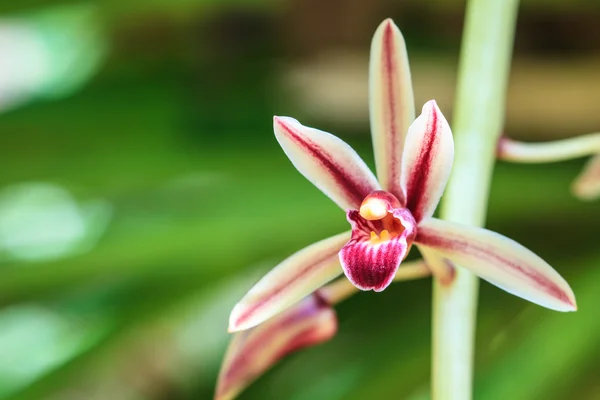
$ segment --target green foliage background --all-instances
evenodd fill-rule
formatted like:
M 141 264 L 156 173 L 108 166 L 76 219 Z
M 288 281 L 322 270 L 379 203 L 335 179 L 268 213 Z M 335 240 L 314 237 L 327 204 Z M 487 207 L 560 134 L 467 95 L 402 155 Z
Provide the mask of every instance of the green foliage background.
M 10 257 L 7 249 L 0 250 L 0 399 L 211 399 L 220 361 L 227 343 L 226 325 L 230 308 L 263 272 L 292 252 L 316 240 L 348 228 L 342 212 L 295 171 L 272 136 L 272 114 L 291 115 L 344 137 L 372 165 L 368 123 L 346 124 L 322 119 L 300 107 L 294 93 L 281 82 L 286 67 L 302 61 L 292 45 L 305 31 L 288 32 L 282 22 L 297 6 L 296 2 L 268 1 L 238 2 L 180 1 L 75 3 L 31 0 L 1 3 L 0 12 L 40 29 L 58 66 L 73 42 L 56 40 L 56 25 L 82 40 L 80 60 L 98 60 L 88 63 L 71 62 L 69 69 L 18 106 L 0 114 L 0 192 L 24 183 L 45 182 L 65 189 L 81 204 L 98 198 L 111 206 L 105 229 L 94 245 L 52 260 L 24 261 Z M 522 243 L 550 262 L 571 284 L 578 298 L 579 312 L 571 314 L 554 313 L 529 304 L 483 282 L 481 289 L 477 340 L 475 399 L 599 399 L 600 338 L 600 300 L 599 203 L 582 203 L 569 196 L 568 187 L 583 165 L 583 159 L 570 162 L 543 166 L 498 165 L 494 175 L 488 226 Z M 426 280 L 393 285 L 382 294 L 362 293 L 338 306 L 339 333 L 331 342 L 288 357 L 242 395 L 245 399 L 428 399 L 430 351 L 431 283 Z M 461 4 L 438 6 L 376 4 L 382 16 L 390 15 L 409 26 L 406 39 L 415 44 L 416 65 L 452 64 L 458 52 Z M 565 4 L 525 1 L 526 22 L 557 8 L 574 20 L 586 10 L 600 17 L 600 9 L 585 2 Z M 571 57 L 600 54 L 600 47 L 581 50 L 575 42 L 559 47 L 551 57 L 562 61 L 567 74 Z M 452 34 L 446 35 L 411 22 L 409 17 L 418 14 L 440 19 Z M 530 132 L 513 125 L 515 132 L 542 140 L 559 132 Z M 598 121 L 591 116 L 564 134 L 576 134 Z M 366 53 L 369 37 L 352 46 Z M 365 17 L 368 30 L 374 30 L 378 18 Z M 542 38 L 549 32 L 532 29 Z M 579 49 L 575 56 L 565 49 Z

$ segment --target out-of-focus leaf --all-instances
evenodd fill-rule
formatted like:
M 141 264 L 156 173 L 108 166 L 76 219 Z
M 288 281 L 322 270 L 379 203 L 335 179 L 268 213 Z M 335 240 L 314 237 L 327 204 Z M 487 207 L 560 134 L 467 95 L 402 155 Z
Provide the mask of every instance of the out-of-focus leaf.
M 4 309 L 0 314 L 0 375 L 0 398 L 4 399 L 43 376 L 48 372 L 68 362 L 71 358 L 95 345 L 106 333 L 110 325 L 108 320 L 96 318 L 88 319 L 85 325 L 54 310 L 33 304 L 21 304 Z
M 5 110 L 37 98 L 58 98 L 71 93 L 82 86 L 98 69 L 107 52 L 108 45 L 102 31 L 97 8 L 88 3 L 76 5 L 62 6 L 0 19 L 0 57 L 3 61 L 0 70 L 0 110 Z
M 573 288 L 576 292 L 580 311 L 567 315 L 551 313 L 538 309 L 525 309 L 526 314 L 520 324 L 500 330 L 497 334 L 505 337 L 502 352 L 480 376 L 476 384 L 475 398 L 496 399 L 518 398 L 523 399 L 543 398 L 548 399 L 563 399 L 584 394 L 575 395 L 578 380 L 593 361 L 597 362 L 600 351 L 598 336 L 600 332 L 600 310 L 597 306 L 600 289 L 600 258 L 595 257 L 575 262 L 574 265 L 582 264 L 588 267 L 574 282 Z

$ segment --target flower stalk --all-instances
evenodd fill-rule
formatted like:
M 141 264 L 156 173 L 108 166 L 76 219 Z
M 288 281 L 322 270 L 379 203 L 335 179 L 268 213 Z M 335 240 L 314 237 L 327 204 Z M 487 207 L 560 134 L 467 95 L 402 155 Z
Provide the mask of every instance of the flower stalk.
M 442 219 L 481 227 L 485 221 L 491 176 L 496 154 L 498 138 L 503 126 L 506 92 L 518 6 L 518 0 L 493 1 L 485 0 L 470 0 L 467 5 L 458 76 L 458 81 L 453 128 L 455 139 L 455 158 L 452 173 L 446 191 L 441 213 Z M 478 281 L 473 274 L 462 268 L 457 268 L 454 279 L 449 283 L 434 280 L 433 297 L 433 345 L 432 396 L 434 400 L 467 400 L 472 398 L 473 352 L 477 301 Z
M 574 196 L 584 201 L 597 200 L 600 196 L 600 132 L 548 142 L 534 143 L 526 143 L 513 140 L 507 137 L 500 137 L 497 148 L 497 156 L 499 160 L 521 163 L 541 163 L 558 162 L 591 155 L 592 156 L 583 169 L 573 182 L 571 186 L 571 191 Z
M 549 142 L 531 143 L 527 143 L 513 140 L 509 138 L 505 137 L 500 138 L 498 145 L 498 159 L 520 163 L 529 163 L 533 164 L 540 163 L 558 162 L 591 155 L 596 155 L 600 154 L 600 132 L 599 132 Z

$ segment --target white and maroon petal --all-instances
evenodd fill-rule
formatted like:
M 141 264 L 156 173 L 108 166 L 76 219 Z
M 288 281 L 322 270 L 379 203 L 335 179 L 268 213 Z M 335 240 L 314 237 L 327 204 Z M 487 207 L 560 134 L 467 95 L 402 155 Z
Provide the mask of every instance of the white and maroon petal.
M 337 330 L 337 320 L 335 312 L 318 294 L 315 293 L 263 324 L 243 332 L 236 333 L 231 341 L 219 375 L 215 396 L 215 400 L 229 400 L 235 397 L 251 383 L 286 355 L 299 349 L 319 344 L 328 340 L 334 336 Z
M 483 279 L 515 295 L 550 309 L 561 311 L 576 311 L 576 304 L 575 297 L 568 283 L 547 263 L 531 251 L 514 241 L 497 233 L 485 229 L 458 224 L 432 218 L 419 223 L 416 244 L 434 249 L 444 257 L 469 270 Z
M 352 238 L 339 252 L 340 262 L 345 274 L 352 284 L 362 290 L 373 290 L 377 292 L 383 291 L 393 280 L 401 262 L 407 255 L 415 235 L 415 222 L 407 208 L 393 210 L 394 223 L 399 224 L 403 229 L 402 233 L 385 240 L 373 242 L 370 235 L 371 231 L 378 234 L 386 228 L 380 220 L 375 221 L 365 220 L 356 209 L 348 211 L 347 218 L 352 226 Z
M 400 31 L 391 19 L 387 19 L 380 24 L 374 35 L 371 46 L 369 73 L 369 97 L 371 129 L 375 155 L 377 175 L 383 188 L 396 196 L 404 204 L 404 196 L 400 186 L 400 176 L 402 164 L 403 145 L 408 128 L 415 118 L 415 110 L 410 71 L 405 41 Z
M 412 211 L 414 217 L 417 222 L 433 215 L 445 188 L 452 166 L 454 154 L 454 146 L 450 126 L 433 99 L 424 105 L 421 114 L 409 128 L 404 148 L 402 174 L 402 185 L 406 198 L 406 207 Z
M 600 197 L 600 155 L 596 155 L 589 160 L 580 174 L 574 181 L 571 188 L 573 194 L 581 200 L 594 200 Z
M 302 174 L 343 209 L 357 208 L 365 197 L 372 191 L 379 189 L 379 184 L 376 178 L 358 154 L 346 143 L 337 137 L 326 132 L 304 126 L 294 119 L 287 117 L 274 117 L 274 131 L 277 139 L 287 156 Z
M 337 254 L 350 237 L 350 232 L 346 232 L 318 242 L 299 251 L 288 258 L 269 272 L 236 304 L 230 316 L 229 327 L 230 332 L 248 329 L 263 322 L 296 303 L 303 298 L 342 273 Z

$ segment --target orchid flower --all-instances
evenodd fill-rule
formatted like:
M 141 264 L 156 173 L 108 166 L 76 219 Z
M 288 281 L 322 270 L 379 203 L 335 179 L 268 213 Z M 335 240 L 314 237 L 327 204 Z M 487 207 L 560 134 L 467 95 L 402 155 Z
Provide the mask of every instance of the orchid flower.
M 505 137 L 501 137 L 498 144 L 497 158 L 507 161 L 523 163 L 545 163 L 563 161 L 589 155 L 593 155 L 573 183 L 571 189 L 573 195 L 582 200 L 594 200 L 600 197 L 600 132 L 570 138 L 541 143 L 524 143 Z
M 372 41 L 369 74 L 370 118 L 378 179 L 350 146 L 332 134 L 305 126 L 290 117 L 274 117 L 275 137 L 297 170 L 345 211 L 352 231 L 323 240 L 300 251 L 277 266 L 258 282 L 234 308 L 230 317 L 229 331 L 245 330 L 262 323 L 300 300 L 342 273 L 359 289 L 381 291 L 388 286 L 414 243 L 418 247 L 437 277 L 444 276 L 443 268 L 433 267 L 455 263 L 508 292 L 545 307 L 560 311 L 574 311 L 576 307 L 575 297 L 567 282 L 547 263 L 528 249 L 510 239 L 492 231 L 441 220 L 432 217 L 442 195 L 451 170 L 454 152 L 451 128 L 433 99 L 425 104 L 420 115 L 414 120 L 414 103 L 408 61 L 404 39 L 395 24 L 389 18 L 379 26 Z

